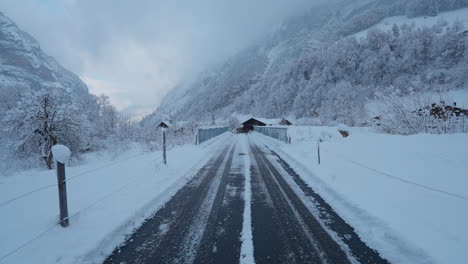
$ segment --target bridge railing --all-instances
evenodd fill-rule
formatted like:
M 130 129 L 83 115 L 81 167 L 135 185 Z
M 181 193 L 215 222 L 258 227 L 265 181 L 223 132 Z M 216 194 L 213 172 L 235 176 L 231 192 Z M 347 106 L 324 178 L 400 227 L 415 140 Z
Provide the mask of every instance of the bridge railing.
M 288 134 L 288 128 L 286 127 L 272 127 L 258 126 L 254 126 L 254 131 L 258 132 L 265 135 L 276 139 L 282 141 L 286 143 L 290 143 L 290 140 Z
M 200 127 L 197 132 L 195 145 L 196 144 L 200 144 L 210 139 L 220 135 L 228 131 L 229 131 L 228 127 Z

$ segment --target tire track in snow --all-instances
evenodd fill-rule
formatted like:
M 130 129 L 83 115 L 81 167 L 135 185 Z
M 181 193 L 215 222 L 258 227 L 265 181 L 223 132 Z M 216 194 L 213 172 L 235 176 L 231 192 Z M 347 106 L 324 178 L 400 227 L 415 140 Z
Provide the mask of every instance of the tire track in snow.
M 161 209 L 152 217 L 150 218 L 128 238 L 124 244 L 114 250 L 114 251 L 103 263 L 173 263 L 177 261 L 183 263 L 190 258 L 195 256 L 188 256 L 187 247 L 183 242 L 186 241 L 186 237 L 191 236 L 190 231 L 193 224 L 196 223 L 200 212 L 205 212 L 202 208 L 206 200 L 210 198 L 209 194 L 213 192 L 213 185 L 219 170 L 226 161 L 226 157 L 232 147 L 233 146 L 229 146 L 197 173 L 197 175 L 184 187 Z
M 240 236 L 242 225 L 242 216 L 243 200 L 241 196 L 244 187 L 243 182 L 243 176 L 239 171 L 234 169 L 233 160 L 237 158 L 236 148 L 233 148 L 226 164 L 219 174 L 222 174 L 221 181 L 214 201 L 204 230 L 202 239 L 193 263 L 237 263 L 240 255 Z
M 271 163 L 263 152 L 255 145 L 251 145 L 255 162 L 253 173 L 253 236 L 255 257 L 256 263 L 351 263 L 343 249 L 333 240 L 290 187 L 284 180 L 279 172 Z M 267 193 L 263 192 L 266 188 Z
M 289 166 L 289 164 L 274 151 L 266 147 L 266 151 L 271 152 L 273 159 L 269 161 L 272 162 L 283 172 L 282 175 L 286 175 L 291 178 L 285 180 L 289 186 L 293 187 L 297 193 L 300 192 L 299 196 L 305 203 L 305 204 L 316 216 L 327 229 L 334 233 L 334 234 L 347 249 L 349 253 L 358 263 L 379 264 L 388 264 L 389 262 L 380 256 L 379 252 L 371 248 L 364 243 L 354 229 L 354 228 L 341 218 L 325 200 L 303 181 L 301 177 Z

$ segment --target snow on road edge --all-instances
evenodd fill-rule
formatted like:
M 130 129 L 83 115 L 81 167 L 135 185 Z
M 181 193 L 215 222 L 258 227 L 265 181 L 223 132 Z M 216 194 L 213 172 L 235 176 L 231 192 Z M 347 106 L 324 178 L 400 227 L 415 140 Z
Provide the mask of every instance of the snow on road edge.
M 242 135 L 242 146 L 241 151 L 246 155 L 243 155 L 244 159 L 244 174 L 245 178 L 244 193 L 244 200 L 243 227 L 241 237 L 242 244 L 241 247 L 241 253 L 240 264 L 254 264 L 255 262 L 254 258 L 253 235 L 252 231 L 251 204 L 251 178 L 250 169 L 251 165 L 250 156 L 251 154 L 247 136 Z

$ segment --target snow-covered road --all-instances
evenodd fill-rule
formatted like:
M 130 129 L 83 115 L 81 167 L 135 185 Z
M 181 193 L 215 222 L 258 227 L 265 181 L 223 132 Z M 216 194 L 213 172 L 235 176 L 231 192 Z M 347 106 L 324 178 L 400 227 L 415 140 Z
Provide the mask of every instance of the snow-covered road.
M 67 167 L 71 226 L 63 228 L 57 225 L 58 207 L 55 171 L 32 170 L 0 179 L 0 263 L 134 263 L 400 263 L 459 263 L 466 255 L 465 228 L 466 202 L 458 196 L 465 196 L 466 147 L 467 138 L 463 135 L 401 137 L 371 134 L 354 130 L 350 137 L 344 138 L 332 128 L 306 128 L 312 135 L 309 140 L 301 140 L 297 132 L 291 145 L 257 133 L 242 135 L 226 133 L 197 146 L 185 145 L 168 151 L 169 163 L 161 166 L 161 153 L 131 149 L 114 159 L 103 153 L 90 153 L 83 164 Z M 388 172 L 408 181 L 445 190 L 441 193 L 383 176 L 349 163 L 348 159 Z M 322 162 L 317 166 L 316 137 L 326 138 L 321 144 Z M 440 153 L 428 151 L 436 146 Z M 347 157 L 344 162 L 340 155 Z
M 165 206 L 149 219 L 106 259 L 105 263 L 278 263 L 389 263 L 374 250 L 368 247 L 345 221 L 316 193 L 304 183 L 291 167 L 265 144 L 256 142 L 251 135 L 239 135 L 226 138 L 225 146 L 220 152 L 214 153 L 212 158 L 185 187 L 175 194 Z

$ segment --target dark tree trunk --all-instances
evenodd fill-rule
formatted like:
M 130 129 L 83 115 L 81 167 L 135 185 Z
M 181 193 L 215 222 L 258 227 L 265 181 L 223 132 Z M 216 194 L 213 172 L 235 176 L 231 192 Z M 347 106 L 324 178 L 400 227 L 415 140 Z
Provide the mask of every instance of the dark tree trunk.
M 48 169 L 51 170 L 52 168 L 53 158 L 53 154 L 51 149 L 52 147 L 53 146 L 57 144 L 57 140 L 54 136 L 50 135 L 49 136 L 47 150 L 48 152 L 48 156 L 43 158 L 45 161 Z
M 52 168 L 52 164 L 53 156 L 51 152 L 47 157 L 44 157 L 44 159 L 46 163 L 48 169 L 51 170 Z

